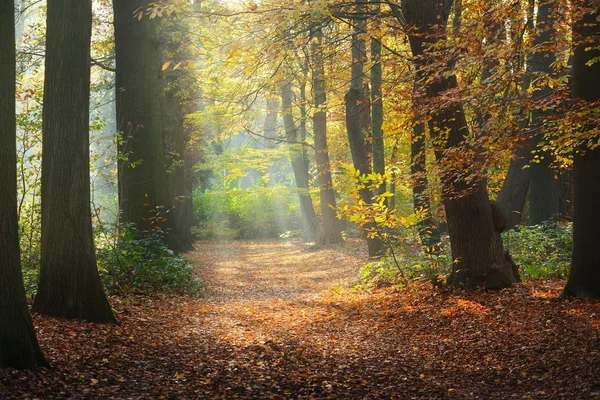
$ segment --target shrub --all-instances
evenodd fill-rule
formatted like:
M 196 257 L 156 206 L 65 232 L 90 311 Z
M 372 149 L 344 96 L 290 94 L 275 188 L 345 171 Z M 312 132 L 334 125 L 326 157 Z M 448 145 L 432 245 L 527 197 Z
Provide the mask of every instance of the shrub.
M 451 264 L 450 247 L 448 237 L 444 236 L 438 248 L 426 251 L 417 239 L 395 243 L 393 254 L 388 248 L 388 254 L 377 261 L 371 262 L 362 267 L 359 274 L 360 286 L 406 285 L 409 281 L 422 280 L 429 281 L 436 286 L 444 283 Z M 405 230 L 406 237 L 416 238 L 415 234 L 409 234 L 409 230 Z
M 193 267 L 187 263 L 185 259 L 168 248 L 160 234 L 156 233 L 140 237 L 134 235 L 135 230 L 130 227 L 122 227 L 118 238 L 113 245 L 106 245 L 96 251 L 100 274 L 107 290 L 112 293 L 125 294 L 146 294 L 170 292 L 200 293 L 206 285 L 194 275 Z
M 515 229 L 503 233 L 504 246 L 511 254 L 514 261 L 519 266 L 522 278 L 551 278 L 564 277 L 568 275 L 572 251 L 572 224 L 553 221 L 549 221 L 535 226 L 520 226 Z

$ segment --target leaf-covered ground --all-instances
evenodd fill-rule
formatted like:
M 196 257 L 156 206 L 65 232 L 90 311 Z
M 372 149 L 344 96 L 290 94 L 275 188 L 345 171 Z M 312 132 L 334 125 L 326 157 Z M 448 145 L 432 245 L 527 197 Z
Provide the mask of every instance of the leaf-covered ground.
M 495 294 L 483 291 L 443 293 L 424 284 L 401 290 L 390 288 L 359 292 L 351 289 L 358 271 L 366 259 L 362 243 L 350 242 L 343 248 L 313 250 L 299 243 L 269 242 L 226 243 L 222 244 L 199 243 L 191 258 L 198 266 L 198 272 L 212 287 L 208 297 L 197 299 L 183 297 L 111 299 L 114 309 L 118 311 L 119 325 L 99 325 L 33 315 L 42 348 L 54 368 L 35 373 L 0 369 L 0 398 L 36 398 L 199 399 L 203 398 L 344 399 L 366 398 L 569 399 L 600 398 L 600 302 L 584 300 L 556 300 L 564 281 L 533 281 Z

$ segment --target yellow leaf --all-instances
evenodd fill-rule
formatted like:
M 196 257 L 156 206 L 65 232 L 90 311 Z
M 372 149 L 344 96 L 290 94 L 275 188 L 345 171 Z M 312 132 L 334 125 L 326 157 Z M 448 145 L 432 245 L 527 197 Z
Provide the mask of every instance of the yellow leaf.
M 165 71 L 169 66 L 171 63 L 171 61 L 169 61 L 165 62 L 162 66 L 161 71 Z

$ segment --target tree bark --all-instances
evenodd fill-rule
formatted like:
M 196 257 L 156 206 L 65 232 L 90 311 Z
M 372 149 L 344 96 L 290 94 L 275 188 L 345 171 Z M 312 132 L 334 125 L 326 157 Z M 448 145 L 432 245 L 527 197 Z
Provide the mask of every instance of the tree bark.
M 16 80 L 14 1 L 0 2 L 0 81 L 0 183 L 2 187 L 0 194 L 0 291 L 2 298 L 0 305 L 0 368 L 36 369 L 47 365 L 39 346 L 28 309 L 21 271 L 18 231 L 17 196 L 15 94 Z
M 410 166 L 412 178 L 413 206 L 415 210 L 423 214 L 423 217 L 418 221 L 419 234 L 422 244 L 430 250 L 434 246 L 440 242 L 439 233 L 435 226 L 431 210 L 431 203 L 427 192 L 428 184 L 426 165 L 426 153 L 425 126 L 423 122 L 418 122 L 413 128 L 411 143 L 411 164 Z
M 193 188 L 189 173 L 191 169 L 186 156 L 188 137 L 184 126 L 185 115 L 181 99 L 176 95 L 181 86 L 175 77 L 165 91 L 163 113 L 163 119 L 166 124 L 164 131 L 166 159 L 167 163 L 166 167 L 169 183 L 170 197 L 173 201 L 172 217 L 177 227 L 177 235 L 180 245 L 180 250 L 193 250 L 193 238 L 191 232 L 191 227 L 193 218 L 192 195 Z
M 282 84 L 281 91 L 282 102 L 281 102 L 284 126 L 287 142 L 290 142 L 290 154 L 291 162 L 298 194 L 303 224 L 303 236 L 305 241 L 309 242 L 313 241 L 317 238 L 318 222 L 310 194 L 310 189 L 309 187 L 310 179 L 308 167 L 308 159 L 304 148 L 305 146 L 303 141 L 298 141 L 298 136 L 297 129 L 292 112 L 293 94 L 291 85 L 288 81 Z
M 554 159 L 550 151 L 540 149 L 539 145 L 543 142 L 544 130 L 544 118 L 548 117 L 549 111 L 542 111 L 542 106 L 535 105 L 536 108 L 532 111 L 531 124 L 534 134 L 530 148 L 534 153 L 533 160 L 530 165 L 529 225 L 536 225 L 556 217 L 558 213 L 558 181 L 554 178 L 556 174 L 552 169 L 551 165 Z M 553 71 L 552 65 L 556 59 L 555 50 L 552 46 L 556 32 L 553 26 L 555 14 L 554 0 L 538 0 L 538 7 L 536 21 L 536 33 L 533 44 L 536 49 L 528 61 L 528 68 L 533 75 L 551 75 Z M 535 91 L 533 97 L 534 102 L 540 103 L 552 94 L 552 90 L 547 84 Z
M 333 189 L 327 143 L 327 127 L 326 104 L 325 75 L 322 48 L 323 35 L 320 26 L 313 27 L 312 36 L 314 40 L 311 47 L 313 66 L 312 70 L 313 92 L 315 111 L 313 115 L 313 133 L 317 171 L 317 179 L 319 184 L 320 200 L 320 204 L 322 219 L 322 236 L 321 241 L 326 244 L 338 243 L 342 243 L 343 241 L 339 222 L 336 217 L 336 207 L 335 194 Z
M 384 115 L 383 114 L 382 75 L 381 44 L 381 35 L 371 38 L 371 59 L 372 65 L 370 73 L 371 93 L 371 116 L 372 136 L 373 140 L 372 145 L 373 172 L 381 175 L 385 175 L 385 154 L 383 124 Z M 379 3 L 375 0 L 370 0 L 373 4 L 375 17 L 376 30 L 380 29 L 379 15 L 380 9 Z M 385 182 L 374 190 L 375 195 L 380 195 L 386 192 L 386 185 Z
M 263 143 L 265 148 L 270 149 L 275 149 L 279 140 L 279 133 L 277 123 L 279 112 L 280 107 L 279 100 L 275 97 L 267 97 L 266 101 L 267 109 L 267 113 L 265 119 L 263 127 L 263 136 L 264 134 Z
M 160 38 L 162 52 L 161 63 L 170 62 L 182 68 L 167 68 L 162 72 L 164 85 L 162 90 L 164 101 L 162 120 L 164 127 L 164 150 L 166 162 L 167 178 L 170 184 L 169 189 L 169 197 L 173 206 L 172 217 L 177 228 L 177 237 L 181 245 L 182 250 L 193 250 L 193 237 L 191 231 L 193 216 L 192 194 L 193 190 L 193 166 L 195 157 L 194 152 L 198 149 L 190 149 L 189 142 L 193 134 L 190 128 L 186 123 L 186 115 L 198 111 L 198 94 L 196 88 L 195 78 L 189 75 L 189 70 L 184 66 L 187 60 L 194 58 L 189 44 L 181 42 L 181 32 L 189 28 L 185 19 L 171 18 L 160 18 L 161 33 Z
M 522 222 L 525 207 L 530 187 L 530 175 L 531 169 L 528 167 L 532 157 L 530 140 L 518 144 L 510 163 L 502 188 L 496 200 L 507 213 L 507 229 L 511 229 L 518 225 Z M 527 4 L 517 4 L 518 10 L 515 15 L 521 16 L 522 11 L 519 7 L 526 7 L 527 18 L 523 26 L 520 26 L 524 21 L 515 20 L 514 16 L 510 21 L 511 27 L 510 37 L 512 42 L 517 46 L 515 52 L 523 55 L 525 52 L 521 50 L 524 34 L 533 35 L 534 24 L 533 20 L 535 0 L 528 0 Z M 521 83 L 522 96 L 526 97 L 528 88 L 530 84 L 526 74 Z M 529 114 L 523 117 L 519 117 L 519 128 L 525 128 L 529 123 Z M 520 54 L 516 60 L 516 68 L 524 69 L 525 64 L 525 58 Z
M 574 155 L 574 210 L 573 233 L 573 251 L 571 268 L 566 286 L 562 293 L 561 297 L 600 297 L 600 253 L 597 248 L 600 241 L 600 211 L 598 207 L 598 199 L 600 199 L 600 147 L 593 149 L 579 148 Z M 573 98 L 596 103 L 600 98 L 600 62 L 587 65 L 590 60 L 600 57 L 598 46 L 600 42 L 600 25 L 598 21 L 599 14 L 596 2 L 589 0 L 582 2 L 587 11 L 581 19 L 576 22 L 574 30 L 574 39 L 577 44 L 574 50 L 572 79 L 572 94 Z M 598 117 L 587 125 L 588 129 L 598 129 Z
M 364 124 L 364 111 L 368 106 L 367 100 L 363 95 L 364 61 L 366 57 L 365 42 L 362 38 L 364 31 L 364 20 L 357 20 L 352 37 L 352 59 L 350 88 L 345 97 L 346 113 L 346 125 L 354 168 L 359 171 L 361 176 L 371 175 L 370 161 L 367 152 L 364 134 L 366 126 Z M 380 238 L 372 234 L 377 228 L 374 222 L 369 222 L 362 227 L 367 243 L 369 256 L 380 256 L 383 252 L 383 244 Z M 364 185 L 358 189 L 361 200 L 367 205 L 373 203 L 373 192 Z M 361 2 L 357 0 L 357 13 L 361 12 L 364 7 Z
M 530 184 L 530 169 L 525 167 L 530 164 L 531 152 L 529 146 L 525 146 L 516 150 L 514 158 L 510 162 L 509 168 L 502 187 L 497 197 L 497 201 L 507 213 L 507 228 L 511 229 L 521 223 L 522 215 L 525 205 Z
M 447 282 L 452 286 L 457 287 L 473 288 L 482 285 L 492 289 L 506 288 L 519 279 L 514 265 L 503 248 L 501 238 L 494 226 L 491 207 L 487 192 L 485 180 L 482 176 L 470 182 L 466 179 L 476 174 L 478 151 L 467 144 L 468 130 L 467 122 L 461 104 L 454 102 L 433 114 L 430 121 L 430 131 L 435 135 L 434 141 L 444 145 L 436 150 L 436 157 L 440 165 L 445 209 L 448 222 L 453 261 L 452 270 Z M 405 0 L 403 4 L 404 16 L 408 24 L 413 27 L 409 34 L 409 41 L 417 68 L 421 69 L 427 66 L 425 49 L 429 46 L 435 45 L 446 24 L 448 15 L 444 5 L 436 0 L 419 1 L 415 0 Z M 440 77 L 425 83 L 426 96 L 427 100 L 436 100 L 444 91 L 457 87 L 456 76 Z
M 134 225 L 138 234 L 143 235 L 158 232 L 165 234 L 165 240 L 171 249 L 180 250 L 184 248 L 179 240 L 175 217 L 171 217 L 173 202 L 171 198 L 167 179 L 161 106 L 164 93 L 161 72 L 161 42 L 157 36 L 159 20 L 150 18 L 144 14 L 139 18 L 137 13 L 145 11 L 149 5 L 150 0 L 113 0 L 115 33 L 117 125 L 120 133 L 118 144 L 118 153 L 119 203 L 122 222 Z
M 39 312 L 50 316 L 81 319 L 96 322 L 114 322 L 115 320 L 103 289 L 97 269 L 92 229 L 90 203 L 89 134 L 90 58 L 92 15 L 91 0 L 70 1 L 66 0 L 49 0 L 47 6 L 46 52 L 43 114 L 42 175 L 42 220 L 41 261 L 38 291 L 33 306 Z

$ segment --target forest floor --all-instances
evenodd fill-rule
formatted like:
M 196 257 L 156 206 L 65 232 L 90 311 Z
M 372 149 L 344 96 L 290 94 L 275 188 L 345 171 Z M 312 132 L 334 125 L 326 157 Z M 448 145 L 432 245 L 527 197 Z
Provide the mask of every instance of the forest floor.
M 201 298 L 175 296 L 155 297 L 111 298 L 120 323 L 107 326 L 33 315 L 41 347 L 53 367 L 36 372 L 0 370 L 0 398 L 226 399 L 239 398 L 274 399 L 452 398 L 465 399 L 577 399 L 600 398 L 600 305 L 599 301 L 556 299 L 565 281 L 531 281 L 500 292 L 445 292 L 424 283 L 407 288 L 353 289 L 359 269 L 367 260 L 362 243 L 350 241 L 344 247 L 314 249 L 297 242 L 265 242 L 199 243 L 189 257 L 197 266 L 199 275 L 210 285 L 209 293 Z

